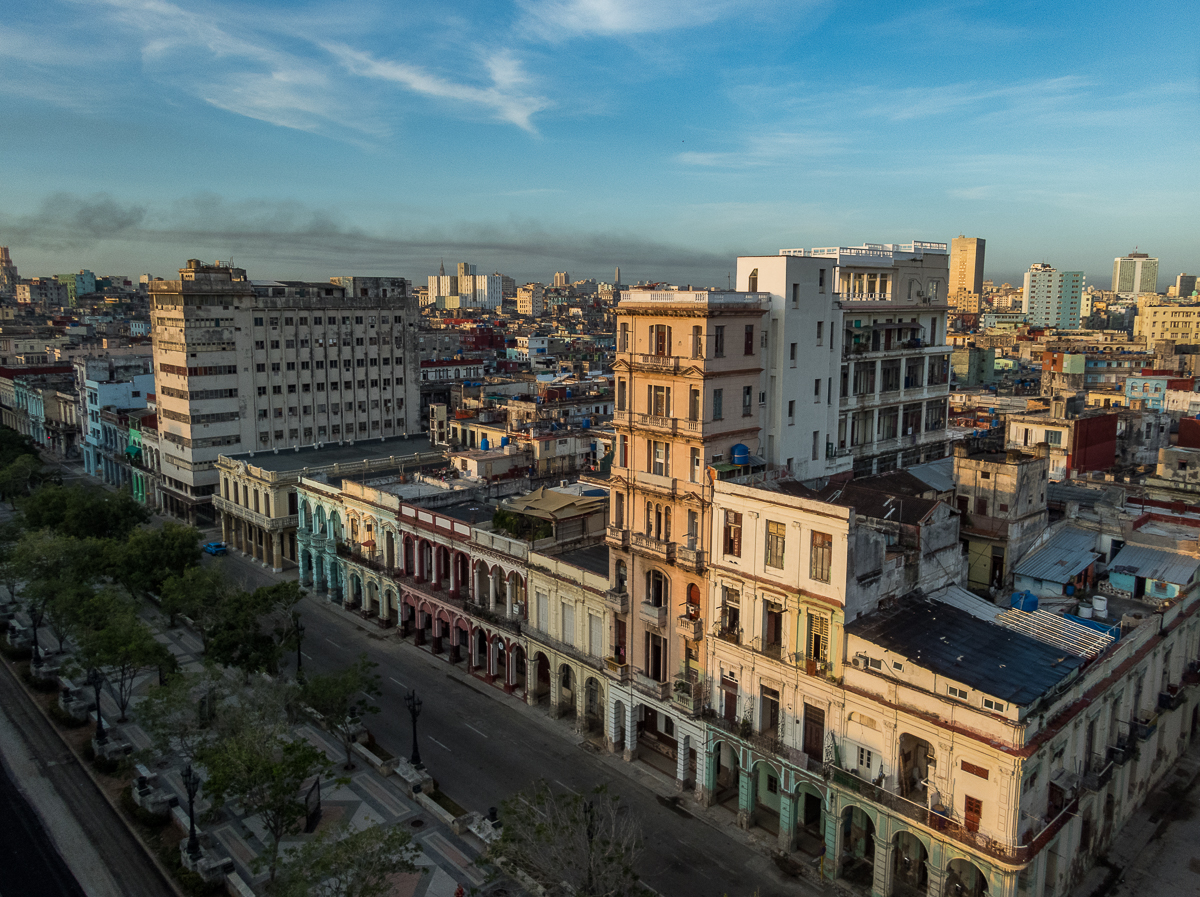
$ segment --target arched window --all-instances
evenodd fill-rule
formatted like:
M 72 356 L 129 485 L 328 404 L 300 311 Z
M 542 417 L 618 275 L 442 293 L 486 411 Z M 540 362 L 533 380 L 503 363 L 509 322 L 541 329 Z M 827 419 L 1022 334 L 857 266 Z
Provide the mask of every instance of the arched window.
M 656 569 L 646 571 L 646 592 L 644 601 L 654 607 L 661 607 L 668 606 L 669 598 L 669 581 L 663 573 Z

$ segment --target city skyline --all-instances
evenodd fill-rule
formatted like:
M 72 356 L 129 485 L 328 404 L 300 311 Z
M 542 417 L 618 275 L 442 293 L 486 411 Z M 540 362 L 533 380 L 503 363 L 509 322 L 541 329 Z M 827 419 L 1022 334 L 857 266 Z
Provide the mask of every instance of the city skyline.
M 1193 242 L 1162 209 L 1194 204 L 1200 189 L 1181 121 L 1196 107 L 1198 71 L 1160 64 L 1185 53 L 1195 14 L 1180 4 L 1007 5 L 1002 11 L 965 4 L 910 6 L 882 13 L 863 4 L 532 0 L 459 9 L 412 5 L 399 14 L 381 4 L 176 4 L 160 0 L 108 0 L 98 4 L 19 3 L 0 30 L 0 107 L 14 136 L 3 144 L 0 235 L 26 276 L 86 268 L 102 273 L 171 275 L 188 258 L 233 258 L 255 278 L 325 278 L 341 274 L 398 274 L 422 283 L 442 257 L 470 257 L 483 270 L 546 282 L 556 269 L 605 280 L 619 264 L 630 282 L 648 278 L 724 287 L 739 255 L 773 253 L 784 247 L 981 237 L 988 241 L 987 278 L 1016 283 L 1031 263 L 1044 260 L 1103 285 L 1114 258 L 1137 246 L 1160 259 L 1159 289 L 1179 272 L 1200 268 Z M 1135 115 L 1149 140 L 1115 141 L 1104 136 Z M 1134 28 L 1141 37 L 1126 53 L 1111 53 L 1112 36 Z

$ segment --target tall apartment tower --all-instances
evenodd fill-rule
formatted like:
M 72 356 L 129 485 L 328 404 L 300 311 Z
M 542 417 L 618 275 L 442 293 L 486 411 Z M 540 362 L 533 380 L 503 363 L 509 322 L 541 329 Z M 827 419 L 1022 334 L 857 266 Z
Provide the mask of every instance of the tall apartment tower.
M 968 238 L 961 235 L 952 239 L 950 248 L 948 297 L 952 305 L 961 311 L 977 313 L 979 309 L 979 297 L 982 295 L 985 251 L 985 240 L 981 238 Z
M 797 479 L 819 485 L 827 478 L 880 472 L 946 456 L 950 350 L 946 344 L 948 257 L 946 244 L 916 241 L 906 244 L 866 244 L 862 246 L 780 250 L 780 255 L 740 257 L 737 263 L 737 288 L 767 292 L 772 300 L 766 328 L 763 384 L 765 457 L 770 465 L 789 468 Z
M 553 286 L 557 288 L 570 286 L 571 283 L 568 272 L 555 272 L 553 280 Z
M 0 295 L 14 295 L 19 278 L 17 269 L 11 258 L 8 246 L 0 246 Z
M 676 742 L 681 765 L 702 742 L 703 731 L 696 721 L 703 702 L 685 706 L 673 699 L 672 682 L 678 675 L 691 680 L 690 665 L 700 662 L 706 622 L 700 619 L 706 582 L 704 574 L 711 528 L 709 517 L 713 479 L 750 471 L 761 451 L 758 394 L 762 371 L 761 326 L 770 298 L 760 293 L 636 290 L 623 292 L 617 307 L 615 450 L 610 479 L 609 553 L 615 672 L 626 688 L 612 687 L 609 698 L 610 732 L 621 732 L 627 759 L 636 752 L 639 729 Z
M 1023 299 L 1028 322 L 1035 326 L 1064 329 L 1074 329 L 1079 327 L 1082 313 L 1082 294 L 1084 283 L 1084 275 L 1082 271 L 1059 272 L 1047 263 L 1036 263 L 1024 275 Z
M 1148 254 L 1135 251 L 1124 257 L 1114 258 L 1112 291 L 1124 297 L 1134 297 L 1141 293 L 1157 293 L 1158 259 L 1149 257 Z
M 415 316 L 408 281 L 402 278 L 336 277 L 328 283 L 249 281 L 243 269 L 192 260 L 176 280 L 150 282 L 154 369 L 159 412 L 164 509 L 193 523 L 213 518 L 211 497 L 217 487 L 216 459 L 220 453 L 277 451 L 308 445 L 382 438 L 421 432 Z

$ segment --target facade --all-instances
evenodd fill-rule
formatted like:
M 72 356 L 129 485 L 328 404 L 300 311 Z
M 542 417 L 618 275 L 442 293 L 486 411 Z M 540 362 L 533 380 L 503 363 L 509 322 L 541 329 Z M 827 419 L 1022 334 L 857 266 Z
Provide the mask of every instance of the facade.
M 9 247 L 0 245 L 0 295 L 14 296 L 20 279 L 17 268 L 11 257 Z
M 978 313 L 980 299 L 983 294 L 983 280 L 985 253 L 985 240 L 981 238 L 969 238 L 962 235 L 951 240 L 950 248 L 948 296 L 951 302 L 960 312 L 971 313 Z
M 544 313 L 544 286 L 539 283 L 530 283 L 516 289 L 517 309 L 518 314 L 528 317 L 541 317 Z
M 163 486 L 166 511 L 193 521 L 212 517 L 211 498 L 217 487 L 216 459 L 224 451 L 263 451 L 334 442 L 384 438 L 400 433 L 419 432 L 419 382 L 416 374 L 415 319 L 407 282 L 402 278 L 336 277 L 330 283 L 250 282 L 242 269 L 190 260 L 179 280 L 151 282 L 155 366 L 163 453 Z
M 1025 273 L 1023 290 L 1024 308 L 1029 323 L 1034 326 L 1065 329 L 1074 329 L 1079 326 L 1082 312 L 1083 271 L 1058 271 L 1048 264 L 1039 263 L 1034 265 Z
M 1124 257 L 1114 258 L 1113 274 L 1111 291 L 1119 296 L 1129 298 L 1144 293 L 1157 293 L 1158 259 L 1149 257 L 1147 253 L 1140 253 L 1135 251 Z
M 617 308 L 616 407 L 613 424 L 617 444 L 608 483 L 611 498 L 608 536 L 611 564 L 608 598 L 614 614 L 610 667 L 622 689 L 611 689 L 607 709 L 607 741 L 632 759 L 643 745 L 676 761 L 679 782 L 692 780 L 705 741 L 698 700 L 682 704 L 674 699 L 676 680 L 701 681 L 706 625 L 700 618 L 706 588 L 705 569 L 711 550 L 711 492 L 716 476 L 750 471 L 763 463 L 751 454 L 761 451 L 759 391 L 763 368 L 762 325 L 771 297 L 758 292 L 630 290 L 623 293 Z
M 1030 454 L 1015 450 L 1002 453 L 969 454 L 964 447 L 956 447 L 954 454 L 955 501 L 960 515 L 960 537 L 968 558 L 967 586 L 976 590 L 995 589 L 997 594 L 1011 584 L 1014 568 L 1044 532 L 1049 523 L 1046 495 L 1049 472 L 1049 451 L 1039 446 Z
M 155 379 L 152 356 L 79 357 L 73 361 L 75 392 L 78 402 L 77 418 L 80 426 L 80 448 L 86 473 L 107 480 L 101 412 L 105 409 L 134 410 L 147 408 L 149 396 L 155 392 Z
M 1116 413 L 1090 414 L 1084 417 L 1068 417 L 1063 403 L 1058 399 L 1053 399 L 1051 413 L 1016 415 L 1009 415 L 1006 420 L 1005 448 L 1031 452 L 1044 442 L 1047 446 L 1049 461 L 1049 479 L 1054 480 L 1068 479 L 1076 474 L 1108 470 L 1116 463 L 1118 418 Z
M 1133 336 L 1143 338 L 1148 341 L 1171 340 L 1178 346 L 1200 344 L 1200 305 L 1181 305 L 1173 303 L 1161 302 L 1151 298 L 1151 301 L 1139 301 L 1138 313 L 1134 321 Z
M 1194 296 L 1197 291 L 1197 276 L 1182 273 L 1177 276 L 1174 286 L 1175 296 L 1179 298 L 1185 298 Z
M 767 326 L 765 372 L 762 386 L 766 440 L 764 456 L 770 464 L 788 468 L 805 483 L 833 476 L 879 472 L 944 456 L 948 438 L 946 409 L 949 390 L 949 349 L 946 344 L 947 245 L 918 242 L 910 244 L 866 244 L 861 247 L 783 250 L 778 256 L 739 257 L 737 283 L 740 288 L 758 288 L 771 294 L 771 316 Z

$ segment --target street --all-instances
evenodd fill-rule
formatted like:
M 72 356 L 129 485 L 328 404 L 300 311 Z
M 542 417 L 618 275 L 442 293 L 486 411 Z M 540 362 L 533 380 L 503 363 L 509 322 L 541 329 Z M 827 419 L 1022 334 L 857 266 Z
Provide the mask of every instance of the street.
M 346 666 L 362 652 L 379 665 L 382 691 L 379 714 L 364 721 L 378 741 L 394 753 L 408 756 L 411 750 L 411 722 L 402 697 L 414 687 L 425 703 L 418 723 L 422 759 L 444 792 L 465 808 L 484 812 L 540 778 L 554 786 L 582 793 L 603 783 L 642 819 L 646 850 L 638 870 L 647 884 L 664 895 L 704 895 L 736 897 L 757 893 L 763 897 L 821 893 L 805 883 L 781 876 L 772 861 L 747 845 L 728 814 L 727 830 L 720 830 L 687 809 L 700 810 L 688 799 L 677 809 L 664 804 L 648 784 L 667 794 L 672 787 L 642 763 L 631 764 L 595 748 L 573 732 L 570 722 L 551 720 L 544 708 L 532 707 L 466 674 L 462 664 L 454 666 L 399 638 L 394 630 L 381 630 L 311 596 L 300 605 L 306 629 L 303 645 L 305 669 L 327 670 Z M 205 557 L 203 562 L 221 564 L 233 581 L 248 589 L 280 579 L 243 557 L 230 555 L 219 558 Z

